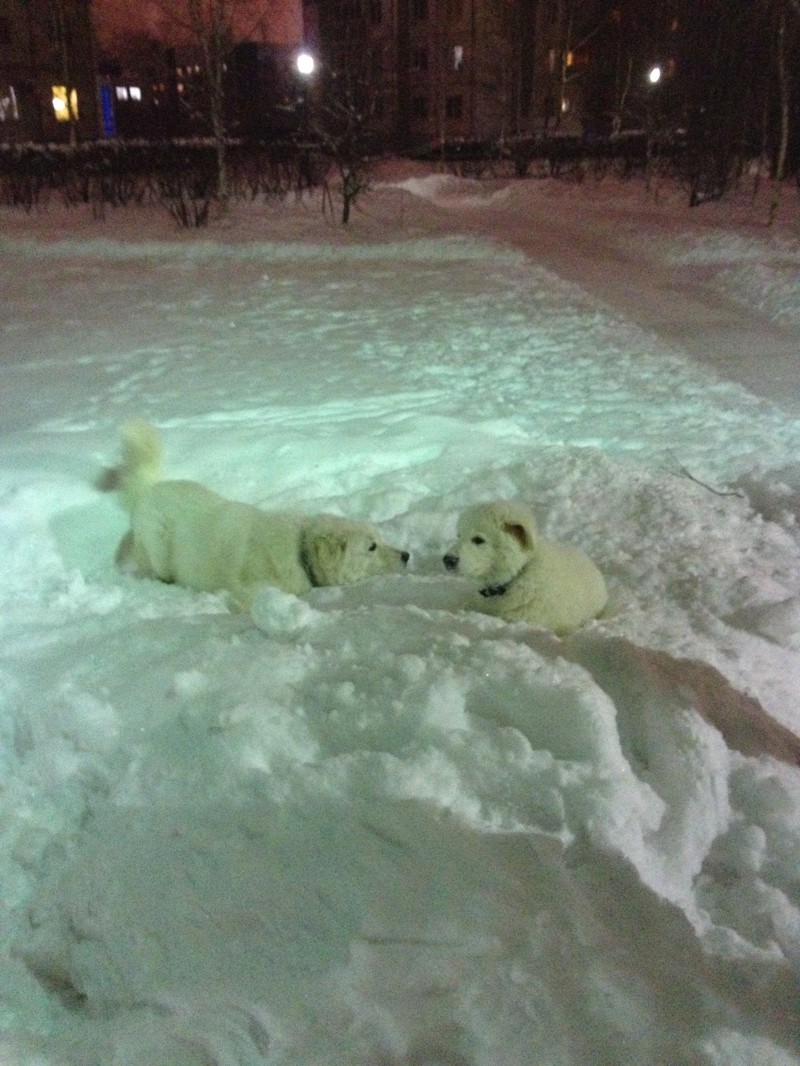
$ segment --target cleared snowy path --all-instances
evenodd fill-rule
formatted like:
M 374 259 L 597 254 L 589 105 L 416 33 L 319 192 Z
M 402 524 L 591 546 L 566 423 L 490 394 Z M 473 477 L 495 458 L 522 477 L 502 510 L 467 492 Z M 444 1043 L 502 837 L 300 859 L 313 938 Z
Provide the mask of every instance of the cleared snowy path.
M 616 246 L 615 227 L 599 228 L 596 220 L 541 215 L 536 219 L 534 247 L 530 250 L 537 260 L 564 278 L 594 291 L 604 301 L 643 328 L 714 369 L 721 377 L 740 383 L 753 393 L 800 414 L 800 397 L 798 390 L 800 339 L 796 329 L 784 327 L 704 285 L 703 268 L 655 265 L 652 260 L 627 255 Z M 517 241 L 523 247 L 529 244 L 529 238 Z
M 670 262 L 654 253 L 652 244 L 629 223 L 624 202 L 607 203 L 602 185 L 582 199 L 568 186 L 550 185 L 546 196 L 534 197 L 524 183 L 513 183 L 486 197 L 476 211 L 476 198 L 454 199 L 447 205 L 468 214 L 468 232 L 511 242 L 537 263 L 588 292 L 677 351 L 713 368 L 721 378 L 744 385 L 751 393 L 780 405 L 784 409 L 800 415 L 800 331 L 789 323 L 776 322 L 709 284 L 722 267 L 711 263 Z M 653 202 L 653 222 L 658 224 L 659 206 Z M 569 208 L 565 211 L 559 199 L 569 194 Z M 635 196 L 645 195 L 638 186 Z

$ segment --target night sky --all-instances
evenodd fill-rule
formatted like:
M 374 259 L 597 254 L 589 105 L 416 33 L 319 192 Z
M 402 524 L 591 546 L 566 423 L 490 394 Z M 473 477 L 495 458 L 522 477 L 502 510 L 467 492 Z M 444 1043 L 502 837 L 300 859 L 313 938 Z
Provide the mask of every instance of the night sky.
M 107 41 L 127 32 L 148 32 L 158 36 L 169 35 L 169 30 L 163 28 L 170 21 L 164 17 L 164 8 L 171 4 L 180 5 L 180 0 L 93 0 L 96 25 L 101 41 Z M 267 40 L 273 43 L 298 43 L 302 37 L 302 21 L 300 11 L 300 0 L 237 0 L 242 6 L 241 22 L 244 36 Z

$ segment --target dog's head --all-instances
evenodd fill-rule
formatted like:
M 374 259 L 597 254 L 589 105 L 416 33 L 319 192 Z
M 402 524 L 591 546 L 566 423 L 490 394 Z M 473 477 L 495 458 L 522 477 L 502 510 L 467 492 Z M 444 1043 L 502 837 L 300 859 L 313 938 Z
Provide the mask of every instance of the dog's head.
M 366 523 L 354 522 L 332 516 L 328 516 L 313 523 L 313 528 L 306 530 L 303 540 L 303 555 L 314 584 L 321 586 L 350 585 L 370 576 L 402 571 L 410 558 L 409 552 L 392 547 L 381 540 L 376 530 Z
M 527 508 L 513 501 L 501 501 L 492 503 L 476 505 L 464 511 L 458 522 L 456 543 L 442 559 L 446 568 L 486 585 L 501 585 L 514 577 L 532 556 L 537 536 L 535 521 Z

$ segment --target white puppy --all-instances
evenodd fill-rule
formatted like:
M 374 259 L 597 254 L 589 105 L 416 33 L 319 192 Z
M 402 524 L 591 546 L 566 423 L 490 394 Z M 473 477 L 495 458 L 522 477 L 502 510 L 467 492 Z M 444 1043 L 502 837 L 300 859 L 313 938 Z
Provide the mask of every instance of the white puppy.
M 501 501 L 472 506 L 461 515 L 457 529 L 457 544 L 443 557 L 444 567 L 480 583 L 481 610 L 509 621 L 524 620 L 563 636 L 601 613 L 608 601 L 605 581 L 596 566 L 579 550 L 548 541 L 539 535 L 534 518 L 526 507 L 513 501 Z
M 311 516 L 290 512 L 265 512 L 249 504 L 231 501 L 191 480 L 161 480 L 162 448 L 156 429 L 146 422 L 131 422 L 122 429 L 123 455 L 121 465 L 106 471 L 97 486 L 104 491 L 116 491 L 132 522 L 117 551 L 117 563 L 132 566 L 136 573 L 202 591 L 229 591 L 237 608 L 249 609 L 260 586 L 268 585 L 299 595 L 316 586 L 351 584 L 369 576 L 403 570 L 410 553 L 385 545 L 371 525 L 328 515 Z

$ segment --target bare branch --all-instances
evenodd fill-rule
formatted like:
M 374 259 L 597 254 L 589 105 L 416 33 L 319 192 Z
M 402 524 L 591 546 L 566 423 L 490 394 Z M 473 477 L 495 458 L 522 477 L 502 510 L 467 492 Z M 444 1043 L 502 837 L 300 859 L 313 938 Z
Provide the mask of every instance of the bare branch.
M 729 497 L 746 498 L 743 493 L 733 490 L 724 491 L 716 489 L 696 477 L 684 466 L 680 463 L 672 452 L 668 452 L 668 454 L 677 467 L 677 471 L 673 470 L 667 471 L 677 477 L 682 476 L 690 480 L 715 495 L 722 497 Z

